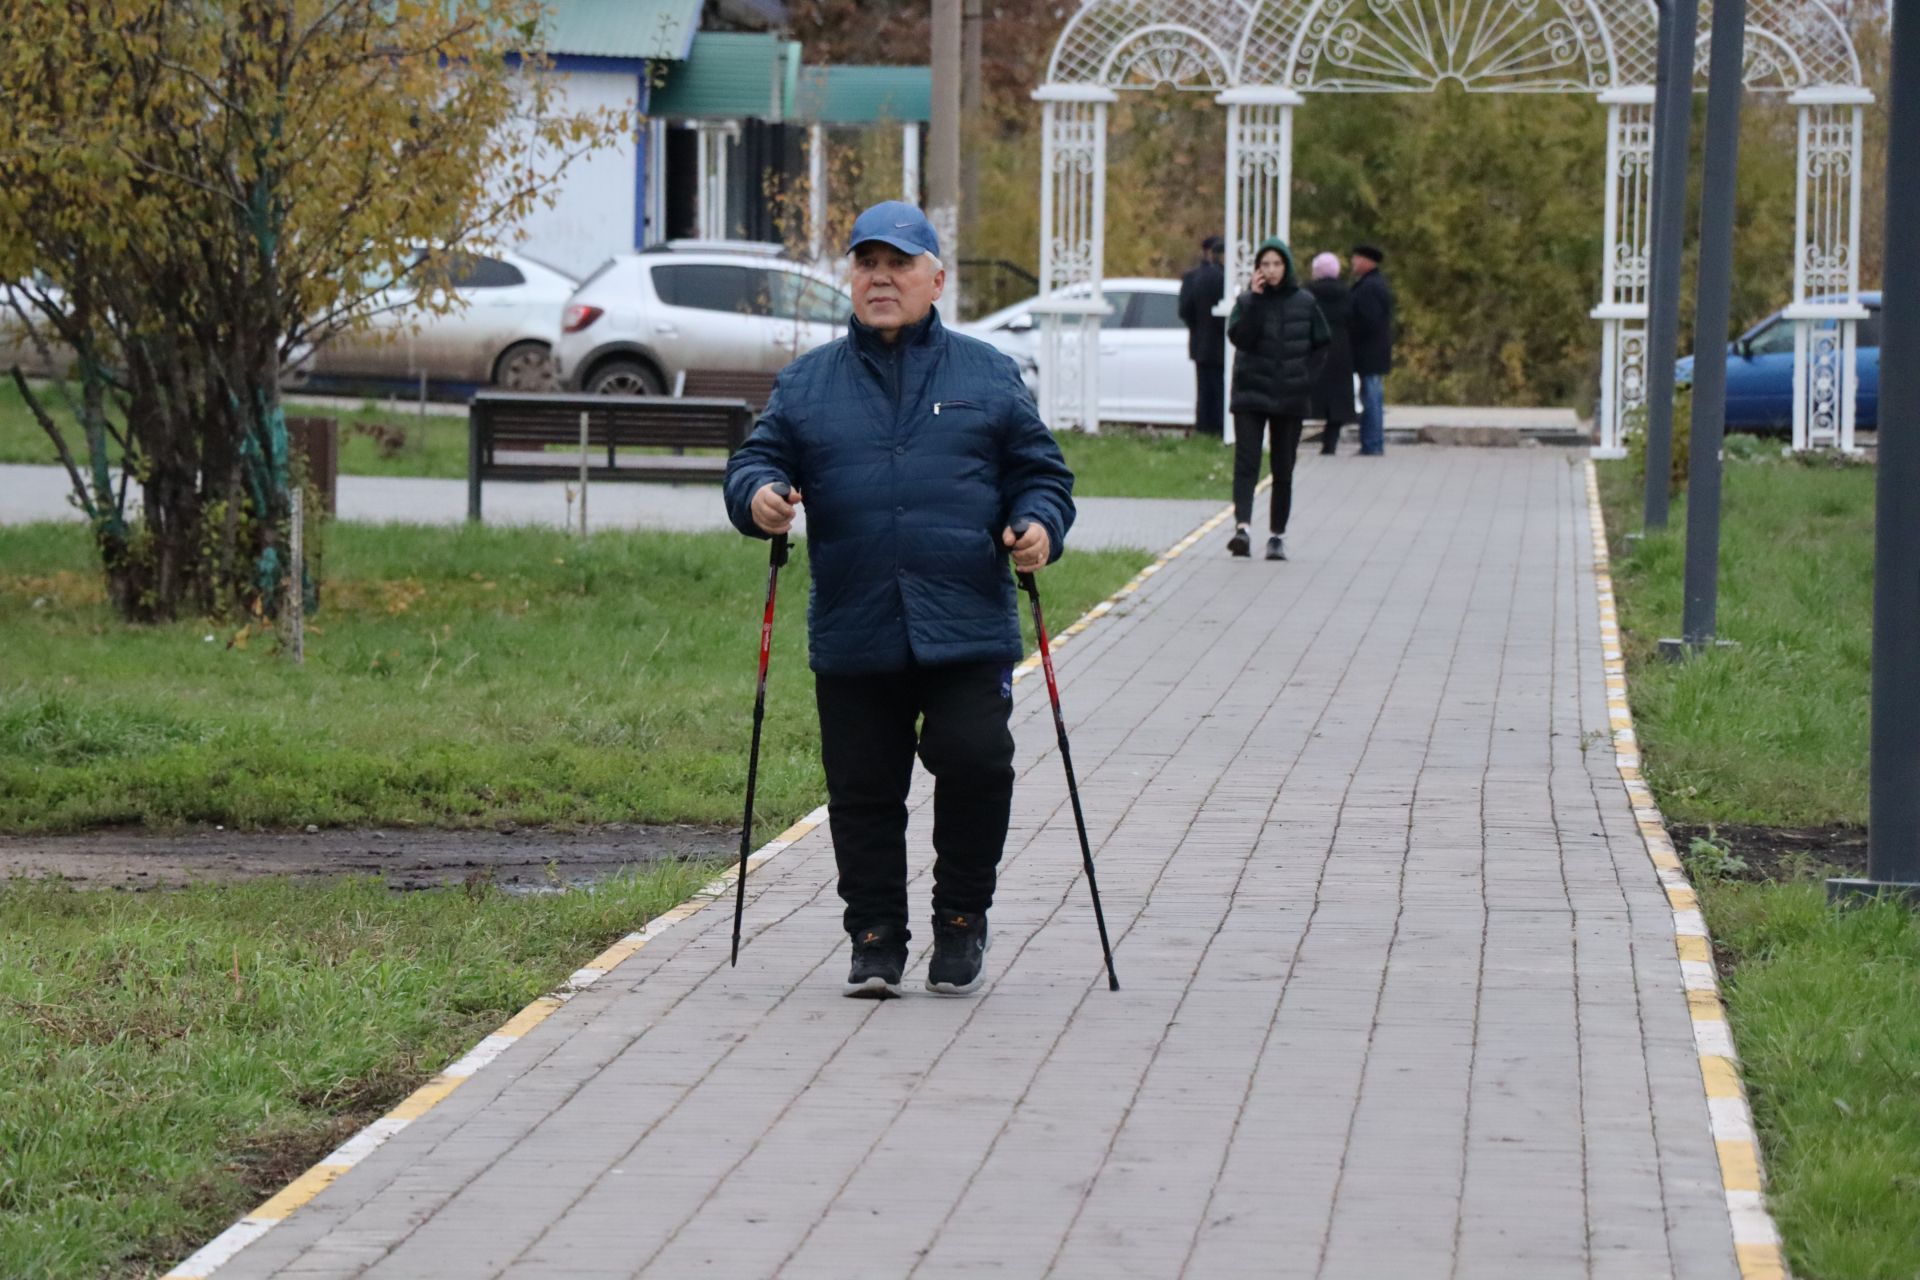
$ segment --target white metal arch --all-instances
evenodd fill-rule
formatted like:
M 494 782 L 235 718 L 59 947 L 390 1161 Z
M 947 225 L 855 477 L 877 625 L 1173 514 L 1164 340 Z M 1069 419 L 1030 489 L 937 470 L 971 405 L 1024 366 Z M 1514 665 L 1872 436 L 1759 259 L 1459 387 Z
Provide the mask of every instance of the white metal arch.
M 1231 86 L 1231 59 L 1206 33 L 1171 23 L 1155 23 L 1143 28 L 1113 45 L 1101 70 L 1100 82 L 1115 88 L 1152 88 L 1164 84 L 1187 90 L 1223 89 Z
M 1059 295 L 1040 306 L 1042 410 L 1051 424 L 1098 430 L 1098 331 L 1103 302 L 1106 109 L 1118 92 L 1165 86 L 1214 93 L 1228 114 L 1225 228 L 1229 282 L 1240 284 L 1254 243 L 1290 228 L 1292 113 L 1314 94 L 1333 92 L 1423 92 L 1450 80 L 1473 92 L 1590 93 L 1606 108 L 1608 125 L 1602 289 L 1593 317 L 1602 322 L 1603 364 L 1598 427 L 1603 452 L 1619 452 L 1626 422 L 1643 400 L 1657 18 L 1654 0 L 1084 0 L 1056 41 L 1047 84 L 1034 94 L 1045 112 L 1041 258 L 1043 292 Z M 1800 112 L 1793 320 L 1796 324 L 1795 446 L 1852 446 L 1854 327 L 1859 318 L 1859 150 L 1867 103 L 1859 60 L 1843 20 L 1822 0 L 1749 0 L 1744 83 L 1753 91 L 1785 93 Z M 1711 12 L 1703 2 L 1695 58 L 1695 83 L 1704 84 Z M 1355 234 L 1390 239 L 1390 228 L 1354 228 Z
M 1242 83 L 1280 83 L 1298 91 L 1430 92 L 1449 79 L 1471 92 L 1598 92 L 1618 83 L 1609 24 L 1598 0 L 1316 0 L 1288 6 L 1299 11 L 1291 37 L 1277 66 L 1243 64 Z
M 1087 0 L 1068 22 L 1056 42 L 1048 73 L 1048 84 L 1097 86 L 1111 90 L 1154 87 L 1126 75 L 1131 66 L 1116 71 L 1117 55 L 1121 48 L 1149 31 L 1187 36 L 1189 49 L 1215 65 L 1221 83 L 1175 83 L 1175 87 L 1202 90 L 1231 84 L 1234 61 L 1228 52 L 1237 49 L 1251 13 L 1248 0 Z

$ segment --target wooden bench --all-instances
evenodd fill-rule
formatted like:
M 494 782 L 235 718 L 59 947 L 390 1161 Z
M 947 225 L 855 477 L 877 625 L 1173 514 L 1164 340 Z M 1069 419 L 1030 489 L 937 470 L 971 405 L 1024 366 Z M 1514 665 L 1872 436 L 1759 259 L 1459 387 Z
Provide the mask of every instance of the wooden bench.
M 693 369 L 683 371 L 676 376 L 675 397 L 739 399 L 745 402 L 757 413 L 764 411 L 778 374 L 761 372 Z
M 529 392 L 479 391 L 469 405 L 469 521 L 482 519 L 482 481 L 489 479 L 524 480 L 566 479 L 579 476 L 582 413 L 587 416 L 588 474 L 589 480 L 718 482 L 725 476 L 726 456 L 743 443 L 752 429 L 755 413 L 743 399 L 631 397 Z M 685 456 L 676 451 L 688 449 L 719 450 L 719 455 Z M 673 449 L 673 454 L 641 452 L 650 449 Z

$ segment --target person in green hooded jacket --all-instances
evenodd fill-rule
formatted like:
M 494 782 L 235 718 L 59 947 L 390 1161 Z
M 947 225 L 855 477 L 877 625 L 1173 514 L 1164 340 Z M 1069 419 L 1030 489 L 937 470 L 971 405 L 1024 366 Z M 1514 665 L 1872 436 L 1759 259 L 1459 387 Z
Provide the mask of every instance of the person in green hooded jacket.
M 1251 287 L 1239 296 L 1229 318 L 1228 336 L 1236 352 L 1230 403 L 1235 428 L 1234 498 L 1236 529 L 1228 543 L 1230 554 L 1241 558 L 1251 554 L 1250 524 L 1254 491 L 1258 483 L 1263 440 L 1269 439 L 1274 462 L 1267 560 L 1286 560 L 1284 537 L 1290 516 L 1294 462 L 1305 416 L 1310 414 L 1316 367 L 1332 333 L 1311 292 L 1301 287 L 1295 276 L 1290 249 L 1281 238 L 1268 238 L 1258 248 Z

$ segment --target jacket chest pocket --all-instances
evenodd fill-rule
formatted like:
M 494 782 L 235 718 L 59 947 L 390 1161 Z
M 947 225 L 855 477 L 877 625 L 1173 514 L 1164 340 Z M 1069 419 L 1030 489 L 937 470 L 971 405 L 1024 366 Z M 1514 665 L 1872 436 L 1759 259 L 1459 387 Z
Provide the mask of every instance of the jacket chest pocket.
M 970 413 L 977 415 L 983 411 L 983 406 L 978 402 L 968 399 L 947 399 L 935 401 L 932 406 L 932 416 L 939 417 L 944 413 Z

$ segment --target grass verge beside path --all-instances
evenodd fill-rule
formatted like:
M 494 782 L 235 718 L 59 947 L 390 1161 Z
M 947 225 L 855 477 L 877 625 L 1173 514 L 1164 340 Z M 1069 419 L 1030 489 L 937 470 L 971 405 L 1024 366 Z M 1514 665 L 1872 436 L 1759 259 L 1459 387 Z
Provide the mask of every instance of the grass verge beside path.
M 1077 480 L 1078 496 L 1217 499 L 1224 503 L 1231 497 L 1232 452 L 1215 438 L 1183 438 L 1177 431 L 1109 426 L 1099 437 L 1063 431 L 1058 439 Z M 378 402 L 342 398 L 337 408 L 289 404 L 288 416 L 336 417 L 341 427 L 341 474 L 456 479 L 467 478 L 467 425 L 464 417 L 426 415 L 379 407 Z M 0 464 L 55 464 L 58 457 L 9 380 L 0 382 Z
M 270 636 L 194 620 L 137 630 L 117 624 L 105 606 L 83 529 L 67 524 L 0 529 L 0 831 L 62 831 L 114 823 L 262 828 L 371 824 L 448 826 L 738 821 L 746 773 L 759 627 L 766 583 L 766 548 L 732 534 L 602 533 L 587 539 L 528 529 L 341 525 L 326 533 L 324 603 L 308 632 L 306 666 L 293 668 Z M 797 554 L 782 576 L 755 820 L 768 835 L 812 808 L 824 794 L 805 638 L 807 559 Z M 1072 552 L 1042 574 L 1049 615 L 1058 629 L 1138 572 L 1149 552 Z
M 1600 465 L 1636 728 L 1647 777 L 1670 821 L 1781 827 L 1864 824 L 1866 812 L 1873 486 L 1871 469 L 1730 459 L 1725 474 L 1718 632 L 1740 645 L 1669 666 L 1653 655 L 1656 639 L 1680 632 L 1685 519 L 1677 500 L 1669 531 L 1628 550 L 1621 535 L 1640 526 L 1639 479 L 1625 462 Z M 1775 879 L 1763 879 L 1735 847 L 1701 841 L 1685 853 L 1715 940 L 1728 1010 L 1768 1167 L 1770 1205 L 1781 1227 L 1793 1273 L 1814 1280 L 1891 1280 L 1920 1274 L 1920 1031 L 1920 919 L 1893 905 L 1841 912 L 1826 906 L 1820 866 L 1776 863 Z
M 715 871 L 703 864 L 666 863 L 551 896 L 511 897 L 483 886 L 395 894 L 370 877 L 317 885 L 275 881 L 165 893 L 84 892 L 41 881 L 0 885 L 0 1165 L 0 1275 L 11 1277 L 159 1276 L 616 939 L 689 896 Z
M 464 417 L 416 414 L 401 408 L 381 408 L 379 402 L 341 398 L 336 406 L 317 406 L 306 402 L 284 406 L 288 417 L 331 417 L 339 422 L 341 474 L 465 479 L 467 472 L 467 425 Z M 0 379 L 0 464 L 55 465 L 60 459 L 10 379 Z M 71 425 L 56 388 L 47 385 L 35 390 L 62 426 Z M 77 431 L 67 437 L 78 458 L 83 453 Z

